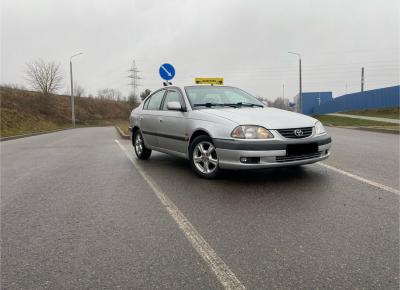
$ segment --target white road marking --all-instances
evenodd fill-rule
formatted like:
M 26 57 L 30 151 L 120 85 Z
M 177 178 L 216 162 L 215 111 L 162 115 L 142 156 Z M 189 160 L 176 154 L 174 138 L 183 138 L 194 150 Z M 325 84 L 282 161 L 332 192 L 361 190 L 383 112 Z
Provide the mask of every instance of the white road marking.
M 339 173 L 357 180 L 362 182 L 373 186 L 378 188 L 395 194 L 400 195 L 400 190 L 381 184 L 367 179 L 357 175 L 348 172 L 330 165 L 325 164 L 320 162 L 319 165 Z
M 132 157 L 126 148 L 117 140 L 115 141 L 123 151 L 138 171 L 143 178 L 154 192 L 163 205 L 182 231 L 193 247 L 204 260 L 219 280 L 225 289 L 245 289 L 245 287 L 225 263 L 216 253 L 202 236 L 198 232 L 189 221 L 177 207 L 157 185 L 151 178 Z

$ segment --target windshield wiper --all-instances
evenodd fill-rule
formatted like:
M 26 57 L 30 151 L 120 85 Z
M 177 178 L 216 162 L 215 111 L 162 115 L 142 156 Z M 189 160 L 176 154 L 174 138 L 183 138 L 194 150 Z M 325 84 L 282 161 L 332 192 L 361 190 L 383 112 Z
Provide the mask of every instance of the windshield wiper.
M 239 103 L 225 104 L 224 105 L 234 106 L 239 107 L 239 106 L 254 107 L 264 107 L 263 105 L 251 103 L 241 102 L 237 102 Z
M 209 103 L 198 104 L 194 104 L 194 107 L 207 107 L 209 108 L 215 106 L 224 106 L 237 107 L 237 105 L 235 104 L 218 103 L 211 103 L 207 102 Z

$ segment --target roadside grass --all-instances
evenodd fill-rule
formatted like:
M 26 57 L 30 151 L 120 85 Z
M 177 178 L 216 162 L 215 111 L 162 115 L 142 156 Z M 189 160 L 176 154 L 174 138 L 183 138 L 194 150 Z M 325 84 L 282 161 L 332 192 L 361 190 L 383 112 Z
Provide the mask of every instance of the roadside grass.
M 393 129 L 397 130 L 400 128 L 399 125 L 392 124 L 390 123 L 367 120 L 352 118 L 336 116 L 324 115 L 316 115 L 314 117 L 322 122 L 323 124 L 335 126 L 354 127 L 363 127 L 376 128 Z
M 116 123 L 116 127 L 117 125 L 125 134 L 129 135 L 130 131 L 129 133 L 129 125 L 128 121 L 122 122 L 124 121 Z
M 15 110 L 4 108 L 0 108 L 1 120 L 1 128 L 0 133 L 1 137 L 5 137 L 38 132 L 51 131 L 59 129 L 69 128 L 67 125 L 62 126 L 62 125 L 46 119 L 40 116 L 36 116 L 23 112 L 19 112 Z
M 400 108 L 398 107 L 394 107 L 392 108 L 372 109 L 354 111 L 340 112 L 342 114 L 347 114 L 364 116 L 373 117 L 385 118 L 394 119 L 400 119 Z
M 55 122 L 47 119 L 39 115 L 37 116 L 24 112 L 19 112 L 15 110 L 4 108 L 0 108 L 1 123 L 0 128 L 0 137 L 6 137 L 26 134 L 44 132 L 52 131 L 56 130 L 72 128 L 72 124 L 68 122 L 69 123 L 63 123 Z M 86 120 L 85 122 L 77 123 L 76 126 L 77 128 L 97 126 L 113 126 L 117 124 L 124 124 L 124 121 L 120 120 Z M 126 121 L 126 130 L 128 130 L 128 124 Z

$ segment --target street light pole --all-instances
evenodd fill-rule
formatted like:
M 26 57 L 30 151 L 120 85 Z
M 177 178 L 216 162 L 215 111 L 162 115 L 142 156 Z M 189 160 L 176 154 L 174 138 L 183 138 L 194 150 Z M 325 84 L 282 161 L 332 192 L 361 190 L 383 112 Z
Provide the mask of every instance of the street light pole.
M 71 96 L 71 118 L 73 127 L 75 128 L 75 107 L 74 102 L 73 85 L 73 77 L 72 62 L 72 58 L 79 55 L 84 54 L 81 52 L 70 57 L 70 78 Z
M 288 52 L 289 54 L 293 54 L 298 56 L 299 58 L 299 99 L 298 104 L 299 102 L 298 109 L 299 107 L 299 112 L 302 113 L 302 80 L 302 68 L 301 55 L 298 53 L 292 52 Z

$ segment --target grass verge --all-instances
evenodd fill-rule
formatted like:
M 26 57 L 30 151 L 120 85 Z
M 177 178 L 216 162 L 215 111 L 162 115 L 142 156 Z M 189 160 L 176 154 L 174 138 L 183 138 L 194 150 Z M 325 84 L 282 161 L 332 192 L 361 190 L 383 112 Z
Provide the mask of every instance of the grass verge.
M 392 119 L 400 119 L 400 114 L 399 107 L 396 107 L 392 108 L 372 109 L 355 111 L 339 112 L 343 114 L 357 115 L 371 117 L 387 118 Z
M 344 117 L 325 115 L 318 115 L 313 117 L 317 119 L 326 125 L 351 128 L 370 129 L 374 131 L 390 131 L 391 133 L 400 132 L 400 126 L 395 124 L 375 121 L 359 119 Z
M 355 126 L 368 127 L 372 126 L 389 127 L 400 127 L 397 125 L 395 125 L 391 123 L 382 122 L 369 120 L 360 119 L 344 117 L 339 116 L 323 115 L 316 115 L 314 117 L 322 122 L 322 123 L 331 125 L 336 126 Z
M 116 123 L 116 127 L 117 125 L 125 134 L 129 135 L 130 131 L 129 133 L 129 124 L 126 120 L 126 122 L 120 122 Z

